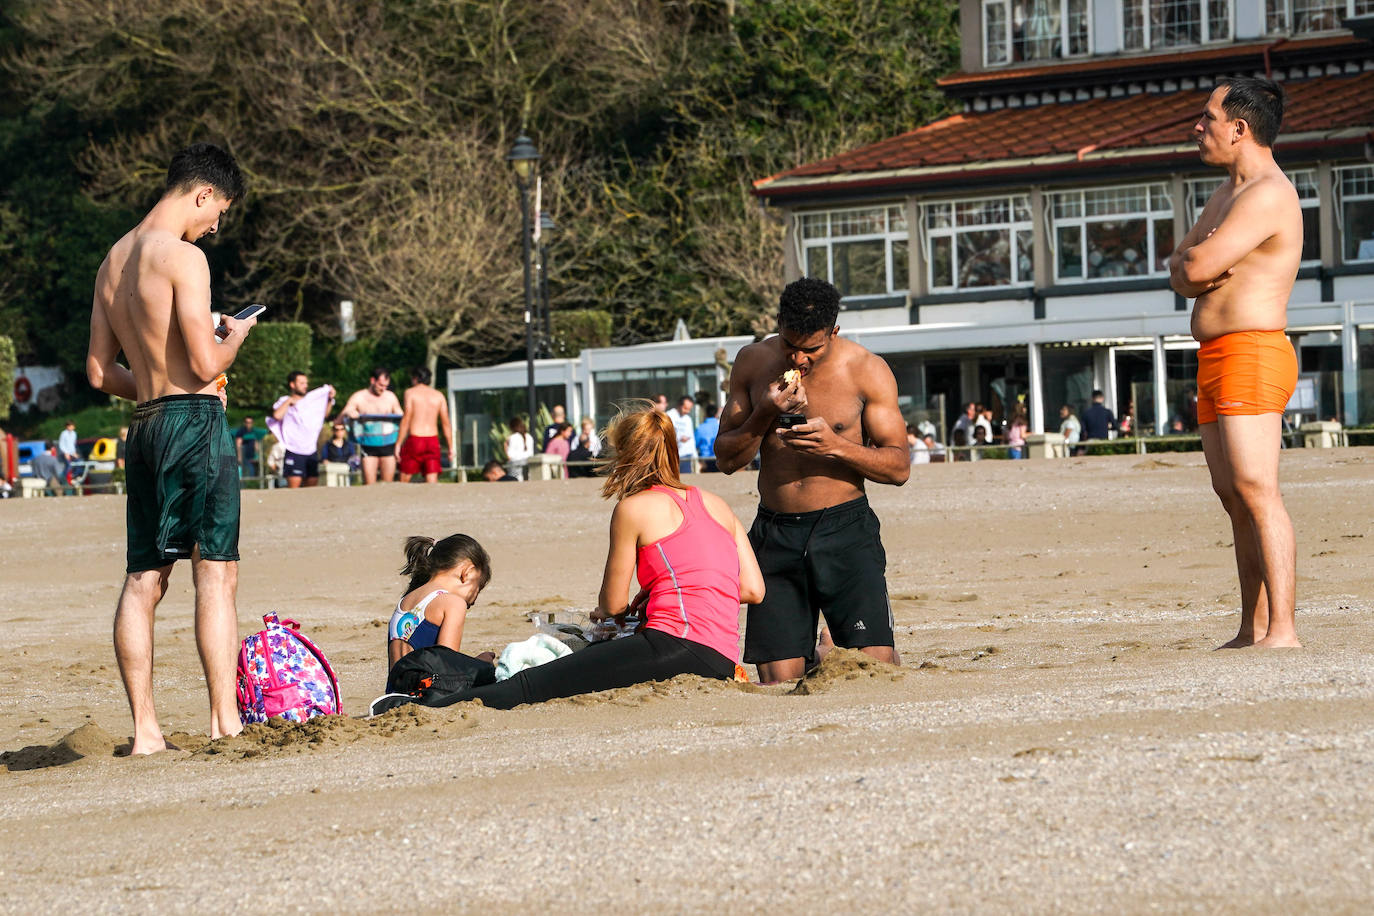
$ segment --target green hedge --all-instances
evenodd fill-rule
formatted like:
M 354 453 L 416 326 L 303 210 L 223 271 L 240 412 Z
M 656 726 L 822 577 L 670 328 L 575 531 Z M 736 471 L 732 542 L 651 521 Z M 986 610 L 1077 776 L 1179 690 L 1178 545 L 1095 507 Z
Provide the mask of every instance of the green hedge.
M 15 349 L 12 340 L 5 336 L 0 336 L 0 419 L 8 419 L 13 399 L 13 386 L 14 371 L 17 365 Z
M 311 372 L 311 330 L 307 324 L 290 322 L 272 322 L 257 324 L 250 332 L 228 372 L 230 383 L 228 391 L 230 403 L 237 407 L 256 407 L 265 409 L 284 393 L 287 374 L 294 370 Z

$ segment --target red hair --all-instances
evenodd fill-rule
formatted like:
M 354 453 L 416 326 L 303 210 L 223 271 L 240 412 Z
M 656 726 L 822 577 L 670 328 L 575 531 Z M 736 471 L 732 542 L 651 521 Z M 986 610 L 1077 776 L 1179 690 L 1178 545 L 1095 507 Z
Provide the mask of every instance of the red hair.
M 609 445 L 610 455 L 605 464 L 606 477 L 602 489 L 602 497 L 622 499 L 658 484 L 681 489 L 676 430 L 670 418 L 647 401 L 636 401 L 623 408 L 606 429 L 605 438 Z

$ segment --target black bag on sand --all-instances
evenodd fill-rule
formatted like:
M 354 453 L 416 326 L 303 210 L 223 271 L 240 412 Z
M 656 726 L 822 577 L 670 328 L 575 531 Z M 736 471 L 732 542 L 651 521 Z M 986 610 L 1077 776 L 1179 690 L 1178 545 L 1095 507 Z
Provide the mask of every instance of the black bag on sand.
M 451 705 L 459 694 L 476 687 L 485 686 L 496 682 L 494 665 L 442 646 L 438 645 L 415 650 L 400 658 L 389 672 L 385 695 L 372 703 L 370 711 L 373 715 L 410 703 L 436 707 Z

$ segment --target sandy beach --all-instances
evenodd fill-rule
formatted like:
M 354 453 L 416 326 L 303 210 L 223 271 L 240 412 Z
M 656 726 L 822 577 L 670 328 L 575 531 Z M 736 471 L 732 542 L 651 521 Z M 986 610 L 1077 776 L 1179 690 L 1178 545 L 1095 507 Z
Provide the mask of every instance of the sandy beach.
M 1229 527 L 1210 488 L 1200 453 L 917 467 L 905 488 L 870 488 L 884 531 L 901 667 L 838 652 L 798 691 L 685 678 L 504 712 L 473 704 L 265 727 L 211 746 L 203 682 L 193 640 L 190 567 L 179 563 L 157 624 L 156 698 L 164 731 L 183 749 L 143 760 L 117 756 L 131 725 L 109 640 L 125 558 L 121 496 L 0 503 L 0 612 L 5 660 L 0 708 L 0 905 L 6 911 L 436 911 L 541 908 L 557 912 L 721 911 L 948 912 L 1367 912 L 1374 899 L 1374 629 L 1370 611 L 1374 449 L 1284 452 L 1281 481 L 1298 533 L 1300 651 L 1211 651 L 1235 633 L 1238 606 Z M 467 623 L 465 650 L 497 649 L 530 633 L 528 611 L 589 611 L 599 585 L 609 511 L 592 481 L 244 492 L 239 630 L 251 633 L 269 609 L 301 621 L 339 673 L 346 712 L 359 715 L 385 684 L 385 622 L 400 591 L 401 539 L 410 534 L 472 533 L 491 551 L 495 578 Z M 746 523 L 753 518 L 755 476 L 693 478 L 727 498 Z

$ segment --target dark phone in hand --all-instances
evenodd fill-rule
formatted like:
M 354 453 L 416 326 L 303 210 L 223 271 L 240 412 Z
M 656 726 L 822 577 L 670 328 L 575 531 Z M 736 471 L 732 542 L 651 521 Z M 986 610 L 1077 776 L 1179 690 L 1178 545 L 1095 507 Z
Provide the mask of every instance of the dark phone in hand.
M 789 429 L 796 426 L 808 423 L 808 418 L 801 414 L 793 413 L 783 413 L 778 415 L 775 426 Z
M 233 316 L 237 320 L 246 320 L 256 316 L 265 311 L 266 306 L 259 304 L 253 304 L 246 307 Z M 218 338 L 223 339 L 227 338 L 229 332 L 228 327 L 222 324 L 215 329 L 215 333 Z

